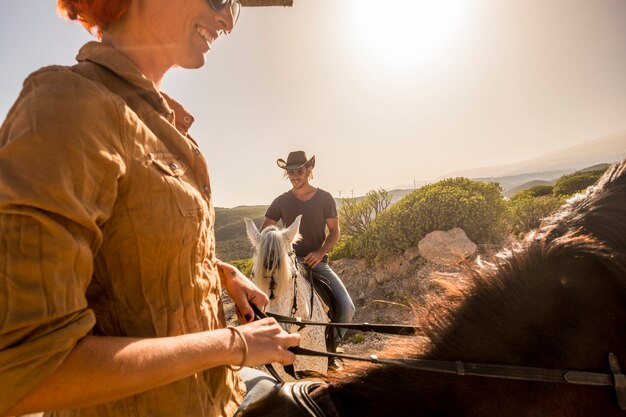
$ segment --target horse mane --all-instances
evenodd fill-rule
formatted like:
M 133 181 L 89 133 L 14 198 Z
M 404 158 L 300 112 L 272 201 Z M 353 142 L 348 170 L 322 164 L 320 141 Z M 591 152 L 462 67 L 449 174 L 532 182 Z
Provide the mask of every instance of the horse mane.
M 442 277 L 436 280 L 444 294 L 429 297 L 427 304 L 416 309 L 416 321 L 428 338 L 409 338 L 397 341 L 380 353 L 381 357 L 417 357 L 429 359 L 537 367 L 557 369 L 600 370 L 607 369 L 607 355 L 610 350 L 625 360 L 626 340 L 622 335 L 626 320 L 626 311 L 623 307 L 626 293 L 626 160 L 610 168 L 599 181 L 584 194 L 572 198 L 554 215 L 544 221 L 538 229 L 500 253 L 489 262 L 468 265 L 456 278 Z M 473 386 L 466 384 L 468 379 L 394 367 L 356 364 L 347 366 L 345 374 L 333 376 L 334 392 L 341 396 L 352 396 L 351 404 L 376 396 L 390 397 L 446 385 L 445 398 L 432 396 L 439 410 L 456 408 L 457 415 L 475 415 L 461 410 L 481 410 L 492 409 L 477 400 L 481 395 L 466 403 L 462 393 L 481 387 L 491 393 L 501 390 L 510 401 L 513 383 L 520 399 L 531 400 L 522 393 L 532 393 L 540 405 L 540 387 L 549 392 L 557 389 L 539 384 L 473 379 Z M 563 394 L 584 388 L 561 388 L 560 408 L 592 406 Z M 388 386 L 413 385 L 412 391 L 403 390 L 389 391 Z M 529 405 L 518 403 L 519 416 Z
M 289 260 L 289 253 L 292 249 L 292 244 L 297 242 L 301 239 L 301 235 L 297 233 L 292 243 L 283 238 L 284 230 L 279 229 L 275 226 L 269 226 L 262 231 L 260 235 L 259 245 L 256 249 L 254 259 L 252 273 L 261 282 L 267 282 L 268 288 L 270 277 L 274 276 L 276 286 L 274 290 L 277 294 L 282 294 L 290 280 L 289 280 L 293 273 L 291 264 Z

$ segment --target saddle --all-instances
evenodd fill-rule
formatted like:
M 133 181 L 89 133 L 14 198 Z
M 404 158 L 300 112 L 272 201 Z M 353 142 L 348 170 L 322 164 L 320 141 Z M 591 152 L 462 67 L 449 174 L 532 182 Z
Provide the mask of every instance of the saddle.
M 336 413 L 326 414 L 310 396 L 314 389 L 322 385 L 321 383 L 309 381 L 302 381 L 278 384 L 270 391 L 265 395 L 257 400 L 238 410 L 234 417 L 269 417 L 273 416 L 282 417 L 333 417 L 337 415 Z

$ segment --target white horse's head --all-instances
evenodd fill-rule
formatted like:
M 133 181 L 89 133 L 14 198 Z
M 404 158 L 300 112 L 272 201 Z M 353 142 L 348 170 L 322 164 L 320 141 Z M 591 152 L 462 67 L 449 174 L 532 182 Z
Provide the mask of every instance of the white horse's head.
M 270 304 L 274 304 L 273 299 L 280 300 L 287 297 L 281 297 L 287 291 L 291 277 L 296 273 L 296 266 L 290 259 L 290 254 L 293 250 L 293 244 L 299 241 L 301 237 L 298 231 L 302 215 L 299 215 L 287 229 L 279 229 L 274 226 L 267 227 L 261 233 L 251 219 L 245 218 L 247 234 L 255 249 L 252 272 L 253 280 L 258 287 L 273 298 Z

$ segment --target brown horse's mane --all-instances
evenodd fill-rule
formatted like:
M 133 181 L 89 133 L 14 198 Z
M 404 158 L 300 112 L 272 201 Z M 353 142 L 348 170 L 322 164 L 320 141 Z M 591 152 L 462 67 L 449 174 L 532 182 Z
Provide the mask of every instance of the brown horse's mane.
M 607 372 L 607 355 L 610 350 L 626 365 L 626 307 L 626 161 L 614 166 L 583 195 L 572 198 L 558 213 L 545 220 L 541 227 L 499 254 L 489 262 L 469 265 L 461 274 L 463 279 L 437 279 L 444 292 L 416 310 L 416 323 L 424 329 L 428 338 L 409 338 L 394 342 L 378 355 L 388 357 L 417 357 L 441 360 Z M 388 366 L 355 364 L 348 366 L 342 374 L 333 376 L 331 388 L 337 400 L 350 409 L 348 416 L 367 411 L 369 415 L 423 415 L 451 415 L 576 415 L 611 415 L 620 411 L 609 388 L 592 388 L 450 376 Z M 412 403 L 415 409 L 398 403 L 418 392 L 423 394 Z M 360 409 L 360 402 L 369 403 L 368 398 L 386 398 L 380 406 L 370 404 Z M 429 407 L 437 412 L 428 414 Z

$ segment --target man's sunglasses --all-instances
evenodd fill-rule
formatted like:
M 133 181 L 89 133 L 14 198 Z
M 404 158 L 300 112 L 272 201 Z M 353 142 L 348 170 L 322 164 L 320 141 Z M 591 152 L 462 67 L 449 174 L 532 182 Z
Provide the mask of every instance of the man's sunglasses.
M 230 11 L 233 18 L 233 23 L 236 23 L 241 9 L 241 5 L 239 0 L 207 0 L 209 4 L 216 12 L 220 12 L 224 7 L 230 4 Z
M 294 170 L 287 170 L 287 175 L 291 177 L 292 176 L 302 176 L 307 172 L 307 168 L 305 167 L 301 167 L 301 168 Z

